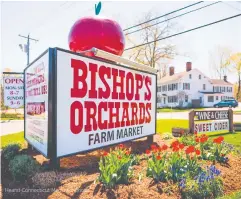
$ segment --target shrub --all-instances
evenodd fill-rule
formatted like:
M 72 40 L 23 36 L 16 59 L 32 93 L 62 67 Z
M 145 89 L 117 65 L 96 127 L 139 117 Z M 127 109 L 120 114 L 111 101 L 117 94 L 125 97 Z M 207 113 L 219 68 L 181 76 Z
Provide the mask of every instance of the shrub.
M 107 188 L 112 188 L 117 184 L 124 184 L 128 183 L 130 178 L 133 177 L 133 172 L 132 167 L 134 163 L 136 160 L 133 155 L 130 155 L 130 151 L 128 149 L 124 148 L 123 144 L 120 144 L 119 147 L 116 147 L 115 150 L 109 152 L 111 153 L 104 152 L 104 153 L 100 160 L 99 164 L 100 174 L 98 178 L 98 181 L 102 182 Z
M 20 145 L 18 144 L 11 144 L 7 145 L 7 146 L 3 148 L 2 155 L 5 160 L 9 161 L 15 157 L 13 156 L 15 156 L 19 153 L 20 147 Z
M 215 198 L 222 195 L 223 193 L 223 185 L 222 181 L 220 177 L 217 177 L 220 175 L 220 171 L 215 168 L 213 165 L 209 167 L 208 166 L 206 171 L 202 171 L 194 178 L 196 179 L 190 179 L 190 178 L 186 180 L 185 178 L 182 179 L 179 185 L 181 192 L 182 198 L 187 199 L 200 199 L 211 198 Z
M 18 181 L 22 182 L 33 176 L 34 173 L 38 171 L 39 167 L 38 163 L 31 157 L 27 155 L 18 155 L 14 157 L 14 159 L 9 162 L 9 169 L 15 181 Z

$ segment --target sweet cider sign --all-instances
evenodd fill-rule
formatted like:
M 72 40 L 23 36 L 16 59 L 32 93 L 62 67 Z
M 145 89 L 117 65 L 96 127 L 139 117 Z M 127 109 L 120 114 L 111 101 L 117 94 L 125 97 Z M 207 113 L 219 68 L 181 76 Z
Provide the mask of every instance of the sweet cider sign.
M 57 50 L 56 68 L 57 86 L 57 105 L 57 157 L 61 157 L 67 155 L 94 149 L 155 134 L 156 122 L 156 74 L 136 70 L 118 65 L 114 63 L 107 62 L 85 57 L 65 51 Z

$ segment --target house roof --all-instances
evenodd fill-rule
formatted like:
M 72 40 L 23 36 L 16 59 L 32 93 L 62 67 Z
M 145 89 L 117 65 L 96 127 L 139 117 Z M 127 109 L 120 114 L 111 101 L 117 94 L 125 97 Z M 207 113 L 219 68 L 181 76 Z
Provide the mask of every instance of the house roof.
M 190 72 L 190 71 L 186 71 L 182 72 L 176 73 L 171 76 L 166 76 L 160 79 L 159 79 L 157 83 L 160 84 L 166 83 L 168 82 L 172 82 L 180 79 Z M 211 79 L 207 77 L 208 81 L 209 80 L 211 84 L 224 85 L 232 85 L 232 83 L 224 81 L 223 79 Z M 205 76 L 200 70 L 196 69 L 192 69 L 191 71 L 196 71 L 197 71 Z
M 159 80 L 158 81 L 159 84 L 166 83 L 166 82 L 170 82 L 181 79 L 183 77 L 187 74 L 191 72 L 189 71 L 186 71 L 182 72 L 176 73 L 171 76 L 166 76 L 162 78 Z M 201 73 L 198 69 L 193 69 L 190 71 L 199 71 Z
M 224 81 L 223 79 L 210 79 L 210 83 L 212 84 L 225 85 L 232 85 L 232 83 Z
M 158 83 L 163 83 L 177 80 L 181 78 L 187 74 L 189 72 L 183 71 L 185 72 L 175 73 L 174 75 L 170 76 L 166 76 L 162 78 L 159 80 L 158 79 Z

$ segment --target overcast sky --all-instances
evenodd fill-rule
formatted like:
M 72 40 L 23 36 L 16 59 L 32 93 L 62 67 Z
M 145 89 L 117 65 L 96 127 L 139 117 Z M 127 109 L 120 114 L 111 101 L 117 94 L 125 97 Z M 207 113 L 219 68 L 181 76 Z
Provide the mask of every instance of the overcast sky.
M 12 68 L 12 70 L 18 72 L 22 71 L 26 65 L 26 54 L 20 50 L 19 44 L 27 42 L 25 39 L 18 37 L 18 34 L 27 35 L 29 32 L 31 37 L 39 40 L 39 42 L 31 42 L 30 62 L 36 58 L 49 47 L 59 47 L 68 49 L 68 34 L 71 27 L 77 19 L 86 16 L 94 16 L 94 4 L 98 2 L 69 2 L 65 1 L 59 2 L 38 2 L 2 2 L 1 10 L 2 22 L 1 32 L 2 38 L 2 51 L 1 68 Z M 207 75 L 211 76 L 209 60 L 209 52 L 214 50 L 218 46 L 222 46 L 230 48 L 234 52 L 241 52 L 241 16 L 209 27 L 185 34 L 166 41 L 176 45 L 178 50 L 181 54 L 187 53 L 190 57 L 177 56 L 170 64 L 175 66 L 176 72 L 180 72 L 184 70 L 186 61 L 193 61 L 193 68 L 198 68 Z M 138 23 L 148 12 L 152 12 L 154 16 L 158 16 L 193 3 L 195 2 L 180 1 L 176 2 L 157 1 L 123 2 L 102 2 L 102 9 L 100 15 L 114 19 L 119 22 L 123 29 Z M 181 31 L 235 15 L 241 13 L 241 2 L 223 2 L 215 5 L 179 18 L 173 21 L 176 25 L 176 32 Z M 228 78 L 232 82 L 237 81 L 236 76 L 231 74 Z M 206 2 L 195 7 L 196 8 L 212 2 Z

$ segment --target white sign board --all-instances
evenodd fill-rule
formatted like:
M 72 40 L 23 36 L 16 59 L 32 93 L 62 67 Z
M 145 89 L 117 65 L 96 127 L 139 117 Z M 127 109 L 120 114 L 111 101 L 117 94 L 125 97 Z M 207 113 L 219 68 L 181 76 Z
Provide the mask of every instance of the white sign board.
M 25 137 L 31 145 L 32 145 L 38 150 L 46 156 L 47 156 L 48 144 L 48 85 L 49 55 L 50 54 L 46 53 L 36 61 L 28 67 L 25 71 Z
M 156 75 L 151 73 L 143 72 L 109 63 L 84 57 L 67 52 L 57 50 L 57 143 L 57 157 L 60 157 L 80 152 L 94 149 L 155 134 L 156 129 Z
M 23 77 L 15 77 L 16 75 L 12 74 L 14 75 L 8 75 L 3 78 L 4 97 L 4 105 L 9 107 L 12 108 L 19 108 L 19 107 L 23 106 L 23 99 L 24 91 L 23 91 L 24 86 Z
M 229 121 L 227 120 L 215 120 L 217 121 L 213 120 L 215 121 L 209 121 L 195 122 L 194 127 L 194 132 L 201 133 L 214 132 L 216 131 L 229 130 Z

